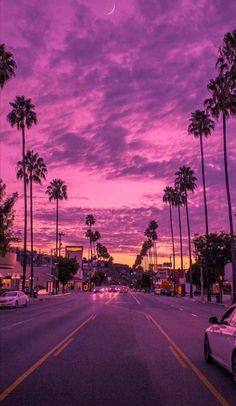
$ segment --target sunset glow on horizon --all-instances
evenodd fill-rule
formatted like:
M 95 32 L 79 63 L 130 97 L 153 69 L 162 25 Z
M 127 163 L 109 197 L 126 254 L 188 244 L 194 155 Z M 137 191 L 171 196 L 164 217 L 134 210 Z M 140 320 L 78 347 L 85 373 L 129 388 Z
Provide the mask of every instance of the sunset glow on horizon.
M 1 3 L 1 41 L 13 55 L 17 65 L 16 76 L 1 90 L 0 175 L 7 187 L 7 195 L 17 191 L 20 195 L 16 205 L 14 229 L 23 234 L 23 182 L 16 179 L 16 164 L 21 158 L 21 132 L 10 126 L 6 119 L 12 101 L 19 95 L 32 99 L 39 123 L 26 131 L 26 150 L 35 150 L 44 160 L 48 168 L 47 178 L 41 186 L 34 184 L 34 248 L 49 253 L 55 246 L 55 202 L 50 202 L 44 191 L 53 178 L 61 178 L 67 185 L 69 199 L 59 203 L 59 231 L 64 233 L 62 245 L 83 245 L 87 257 L 88 244 L 85 221 L 86 215 L 93 214 L 96 220 L 94 228 L 101 233 L 101 240 L 116 262 L 133 264 L 145 238 L 144 232 L 151 220 L 158 221 L 158 263 L 169 261 L 172 251 L 168 206 L 162 202 L 164 187 L 173 186 L 176 172 L 182 165 L 191 166 L 197 178 L 197 189 L 189 198 L 191 235 L 205 233 L 205 225 L 199 139 L 187 134 L 191 112 L 203 108 L 203 102 L 209 95 L 207 88 L 208 81 L 216 77 L 216 59 L 225 34 L 235 29 L 236 2 L 219 0 L 175 0 L 116 0 L 53 0 L 49 1 L 10 0 Z M 224 172 L 222 124 L 220 119 L 212 135 L 204 140 L 205 169 L 210 232 L 229 231 Z M 236 162 L 235 119 L 229 118 L 227 126 L 228 160 L 233 215 L 235 222 L 236 206 Z M 177 266 L 180 266 L 179 234 L 176 209 L 173 214 L 177 259 Z M 186 218 L 184 208 L 182 212 L 185 265 L 188 266 L 187 233 Z

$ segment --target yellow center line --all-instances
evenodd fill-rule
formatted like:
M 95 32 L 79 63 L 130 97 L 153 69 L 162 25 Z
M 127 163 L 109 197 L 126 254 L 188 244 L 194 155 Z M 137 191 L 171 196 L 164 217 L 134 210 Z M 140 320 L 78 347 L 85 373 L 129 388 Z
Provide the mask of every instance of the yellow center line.
M 149 316 L 150 320 L 157 328 L 162 334 L 169 342 L 177 353 L 182 359 L 192 370 L 202 383 L 206 386 L 209 391 L 219 402 L 222 406 L 230 406 L 230 405 L 227 401 L 221 394 L 210 382 L 207 378 L 195 365 L 186 355 L 177 345 L 174 341 L 164 330 L 154 318 L 149 314 L 145 312 L 142 313 L 146 316 Z
M 54 352 L 53 356 L 55 357 L 59 355 L 70 343 L 73 339 L 74 338 L 70 338 L 65 344 L 64 342 L 64 346 L 63 344 L 56 352 Z
M 183 368 L 187 368 L 187 365 L 185 363 L 178 354 L 172 346 L 169 346 L 169 348 L 172 353 L 176 359 Z
M 91 320 L 93 319 L 94 315 L 91 315 L 89 318 L 82 323 L 75 329 L 62 340 L 47 353 L 42 357 L 27 370 L 20 376 L 9 386 L 0 394 L 0 402 L 4 400 L 8 395 L 16 389 L 16 387 L 20 385 L 25 379 L 41 365 L 57 350 L 66 342 L 77 332 Z

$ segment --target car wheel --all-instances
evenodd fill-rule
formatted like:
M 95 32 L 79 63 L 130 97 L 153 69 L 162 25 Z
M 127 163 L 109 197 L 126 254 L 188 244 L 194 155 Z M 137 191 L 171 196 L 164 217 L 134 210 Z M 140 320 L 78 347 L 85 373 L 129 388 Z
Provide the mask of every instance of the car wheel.
M 19 305 L 18 301 L 15 302 L 15 307 L 18 307 Z
M 204 342 L 204 357 L 206 362 L 209 363 L 212 361 L 211 352 L 209 341 L 208 337 L 206 336 L 208 335 L 205 335 Z
M 236 386 L 236 351 L 234 351 L 232 358 L 232 365 L 233 381 Z
M 26 299 L 24 306 L 24 307 L 28 307 L 27 306 L 28 303 Z

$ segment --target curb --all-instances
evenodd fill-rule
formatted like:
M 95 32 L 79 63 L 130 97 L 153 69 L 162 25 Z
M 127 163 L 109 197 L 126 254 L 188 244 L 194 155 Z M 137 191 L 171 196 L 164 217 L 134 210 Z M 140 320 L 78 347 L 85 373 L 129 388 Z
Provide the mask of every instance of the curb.
M 57 297 L 70 295 L 72 293 L 59 293 L 61 294 L 51 295 L 43 295 L 36 298 L 29 298 L 29 302 L 33 303 L 39 301 L 43 301 L 45 299 L 52 299 Z
M 184 297 L 185 300 L 189 300 L 196 303 L 205 304 L 215 305 L 220 306 L 226 308 L 230 306 L 232 304 L 230 303 L 218 303 L 214 301 L 209 301 L 208 303 L 208 301 L 204 299 L 204 301 L 193 299 L 192 299 L 188 297 Z

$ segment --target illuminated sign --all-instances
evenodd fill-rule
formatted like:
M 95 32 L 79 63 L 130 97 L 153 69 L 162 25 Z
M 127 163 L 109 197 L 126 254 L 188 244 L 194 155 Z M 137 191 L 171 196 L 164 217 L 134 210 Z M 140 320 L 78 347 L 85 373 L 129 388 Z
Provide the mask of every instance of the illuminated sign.
M 66 251 L 67 252 L 82 252 L 83 250 L 83 246 L 67 246 L 65 247 Z

